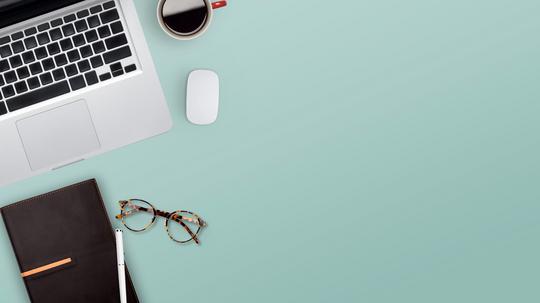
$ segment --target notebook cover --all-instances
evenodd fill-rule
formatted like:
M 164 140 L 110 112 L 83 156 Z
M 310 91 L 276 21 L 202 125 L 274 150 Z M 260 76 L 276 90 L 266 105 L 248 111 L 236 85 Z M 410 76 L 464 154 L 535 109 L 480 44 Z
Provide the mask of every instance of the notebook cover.
M 92 179 L 4 207 L 0 210 L 12 244 L 21 273 L 28 274 L 23 279 L 31 301 L 36 303 L 81 302 L 120 303 L 117 262 L 116 257 L 115 236 L 104 206 L 96 181 Z M 133 303 L 139 302 L 126 266 L 126 273 L 128 302 Z

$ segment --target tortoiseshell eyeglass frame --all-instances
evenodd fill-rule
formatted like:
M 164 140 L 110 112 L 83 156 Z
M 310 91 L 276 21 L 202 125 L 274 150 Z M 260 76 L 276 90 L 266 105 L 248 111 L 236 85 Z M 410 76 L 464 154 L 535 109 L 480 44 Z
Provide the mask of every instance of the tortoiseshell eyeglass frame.
M 152 226 L 155 222 L 158 216 L 166 219 L 165 224 L 165 228 L 169 237 L 174 241 L 180 243 L 186 243 L 193 240 L 198 244 L 200 244 L 198 236 L 203 227 L 207 226 L 207 223 L 197 215 L 189 211 L 181 210 L 170 212 L 163 211 L 156 209 L 150 202 L 140 199 L 130 199 L 128 200 L 123 200 L 119 201 L 121 212 L 116 218 L 122 221 L 123 225 L 130 230 L 136 232 L 143 232 Z M 129 216 L 134 211 L 142 211 L 151 213 L 153 217 L 150 223 L 140 230 L 133 229 L 128 226 L 125 221 L 125 218 Z M 191 237 L 189 240 L 181 241 L 174 238 L 169 229 L 169 223 L 171 219 L 181 225 Z M 196 224 L 198 228 L 194 233 L 183 221 L 185 221 Z M 142 207 L 131 203 L 133 201 L 139 201 L 148 204 L 151 208 Z M 195 218 L 190 218 L 186 216 L 182 216 L 181 213 L 187 213 Z M 129 205 L 134 209 L 128 210 L 124 208 Z

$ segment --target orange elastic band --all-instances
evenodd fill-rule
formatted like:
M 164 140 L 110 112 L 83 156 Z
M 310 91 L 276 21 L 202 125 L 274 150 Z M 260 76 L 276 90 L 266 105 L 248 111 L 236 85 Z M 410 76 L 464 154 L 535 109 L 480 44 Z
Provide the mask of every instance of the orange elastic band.
M 71 258 L 67 258 L 62 260 L 43 266 L 37 268 L 21 273 L 21 275 L 23 278 L 40 273 L 66 264 L 73 262 Z

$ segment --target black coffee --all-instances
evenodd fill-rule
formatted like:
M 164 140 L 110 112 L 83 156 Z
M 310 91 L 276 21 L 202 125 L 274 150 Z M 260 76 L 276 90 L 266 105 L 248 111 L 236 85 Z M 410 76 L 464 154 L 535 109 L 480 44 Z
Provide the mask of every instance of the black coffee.
M 208 9 L 204 0 L 168 0 L 163 4 L 162 13 L 163 21 L 168 28 L 174 32 L 181 35 L 190 35 L 195 33 L 201 29 L 206 23 L 208 16 Z

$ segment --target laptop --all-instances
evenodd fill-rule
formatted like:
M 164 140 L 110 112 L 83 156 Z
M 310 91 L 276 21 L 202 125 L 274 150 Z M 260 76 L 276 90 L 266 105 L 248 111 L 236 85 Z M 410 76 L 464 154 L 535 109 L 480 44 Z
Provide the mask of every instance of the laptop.
M 172 125 L 170 115 L 132 0 L 0 0 L 0 186 L 74 163 L 88 158 L 167 131 Z

